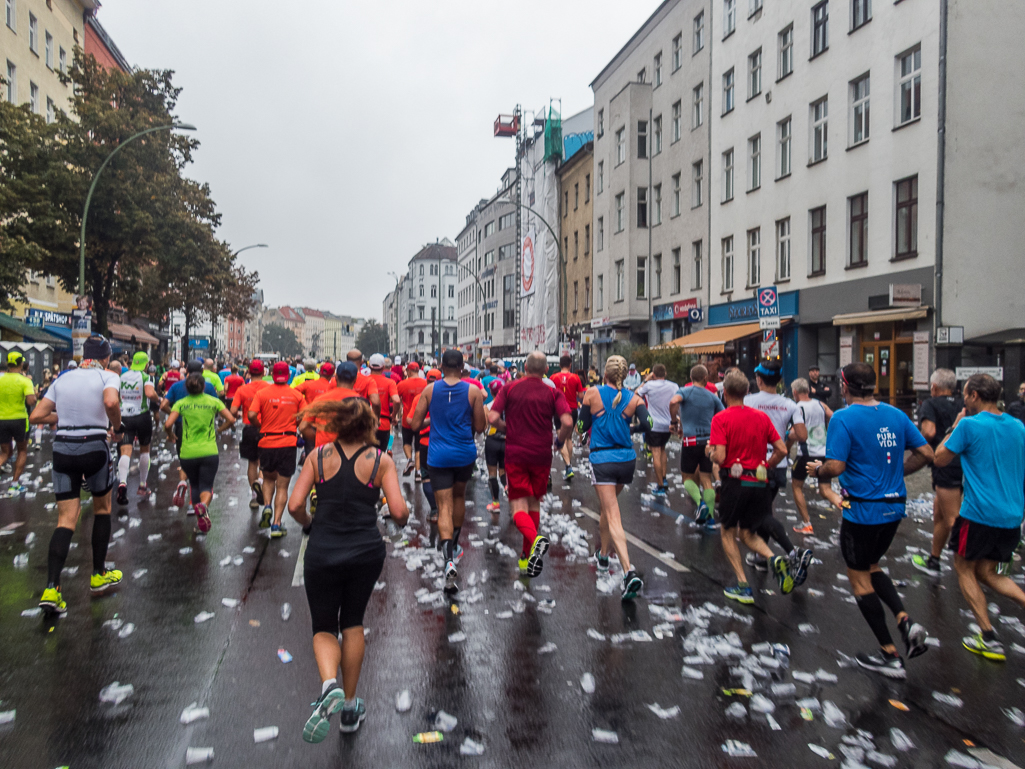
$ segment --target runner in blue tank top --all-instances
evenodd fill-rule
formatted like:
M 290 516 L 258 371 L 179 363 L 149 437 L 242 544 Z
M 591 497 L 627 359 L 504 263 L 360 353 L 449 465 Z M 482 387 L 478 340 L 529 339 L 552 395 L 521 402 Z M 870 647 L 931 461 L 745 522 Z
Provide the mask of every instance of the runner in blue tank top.
M 631 566 L 617 498 L 624 486 L 633 480 L 636 456 L 631 437 L 630 421 L 636 415 L 639 421 L 638 431 L 650 432 L 652 424 L 643 400 L 629 390 L 623 391 L 623 381 L 627 371 L 627 362 L 623 357 L 614 355 L 607 360 L 605 368 L 605 384 L 587 389 L 582 402 L 578 429 L 582 434 L 591 429 L 590 458 L 593 485 L 598 495 L 601 509 L 600 514 L 601 547 L 595 554 L 599 573 L 609 573 L 609 548 L 614 548 L 624 571 L 622 601 L 633 600 L 643 587 L 643 581 Z
M 446 350 L 442 356 L 443 379 L 426 386 L 409 423 L 416 432 L 429 414 L 431 430 L 427 464 L 438 508 L 438 532 L 439 544 L 445 556 L 445 588 L 447 592 L 456 592 L 456 562 L 461 551 L 458 540 L 465 514 L 465 496 L 466 484 L 472 475 L 478 452 L 473 435 L 485 431 L 486 423 L 482 391 L 462 380 L 463 356 L 459 350 Z

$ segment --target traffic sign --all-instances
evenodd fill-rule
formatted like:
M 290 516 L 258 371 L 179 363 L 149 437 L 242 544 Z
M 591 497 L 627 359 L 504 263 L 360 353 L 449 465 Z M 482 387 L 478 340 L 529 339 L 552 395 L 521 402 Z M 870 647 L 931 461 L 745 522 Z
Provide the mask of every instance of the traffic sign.
M 780 328 L 780 314 L 778 293 L 775 287 L 767 287 L 756 290 L 756 304 L 759 316 L 759 325 L 760 329 L 776 329 Z

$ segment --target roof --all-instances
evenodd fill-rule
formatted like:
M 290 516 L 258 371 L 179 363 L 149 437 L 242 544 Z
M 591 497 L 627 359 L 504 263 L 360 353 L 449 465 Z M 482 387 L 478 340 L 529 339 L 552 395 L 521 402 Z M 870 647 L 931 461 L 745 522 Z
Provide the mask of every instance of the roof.
M 305 323 L 305 319 L 292 308 L 287 306 L 284 306 L 276 309 L 286 321 L 301 323 Z
M 580 163 L 593 160 L 593 140 L 590 140 L 580 146 L 562 162 L 555 173 L 560 177 L 577 167 Z
M 95 15 L 86 14 L 86 24 L 92 29 L 122 70 L 127 73 L 131 73 L 134 69 L 120 51 L 117 46 L 98 20 Z M 98 3 L 92 3 L 93 7 L 98 6 Z
M 665 14 L 681 0 L 665 0 L 651 15 L 599 73 L 589 85 L 594 91 L 601 80 L 603 82 L 607 75 L 619 65 L 622 58 L 624 58 L 636 48 L 640 41 L 644 39 L 657 24 Z
M 0 314 L 0 329 L 5 330 L 15 335 L 20 336 L 26 341 L 43 343 L 58 346 L 63 348 L 65 343 L 62 339 L 52 334 L 32 326 L 9 315 Z
M 298 308 L 298 312 L 304 316 L 307 316 L 317 318 L 323 318 L 325 317 L 324 313 L 318 310 L 307 308 Z
M 412 257 L 411 261 L 424 259 L 429 260 L 445 260 L 456 261 L 457 257 L 457 250 L 455 246 L 451 245 L 446 245 L 441 242 L 436 242 L 425 246 L 415 255 Z

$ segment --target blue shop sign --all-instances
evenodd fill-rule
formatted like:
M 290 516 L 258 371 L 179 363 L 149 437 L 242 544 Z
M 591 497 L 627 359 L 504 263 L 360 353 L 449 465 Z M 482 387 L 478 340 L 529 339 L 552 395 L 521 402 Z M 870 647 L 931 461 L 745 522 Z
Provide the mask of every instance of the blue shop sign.
M 707 311 L 708 326 L 727 325 L 748 322 L 756 322 L 759 318 L 758 308 L 754 298 L 723 304 L 710 306 Z M 799 314 L 798 290 L 779 294 L 779 311 L 781 317 L 795 316 Z

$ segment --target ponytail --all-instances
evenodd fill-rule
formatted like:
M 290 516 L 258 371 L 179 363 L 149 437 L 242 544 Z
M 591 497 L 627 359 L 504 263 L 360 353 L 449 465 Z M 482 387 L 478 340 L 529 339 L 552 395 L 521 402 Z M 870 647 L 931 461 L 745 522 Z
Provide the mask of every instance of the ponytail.
M 627 367 L 627 361 L 622 356 L 614 355 L 608 358 L 606 362 L 604 374 L 606 382 L 618 391 L 612 402 L 613 408 L 617 407 L 621 401 L 622 393 L 622 386 L 626 375 Z

